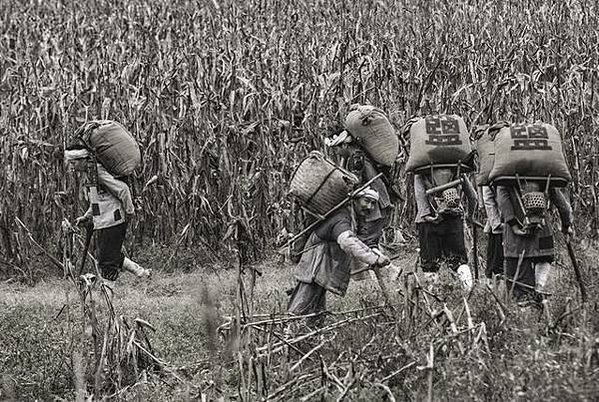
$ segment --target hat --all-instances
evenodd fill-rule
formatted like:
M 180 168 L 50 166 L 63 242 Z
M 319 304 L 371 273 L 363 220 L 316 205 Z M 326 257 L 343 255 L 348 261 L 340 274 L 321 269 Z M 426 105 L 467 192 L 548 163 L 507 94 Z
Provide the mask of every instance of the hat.
M 325 141 L 325 145 L 329 147 L 333 147 L 344 143 L 350 143 L 353 139 L 351 135 L 347 130 L 344 130 L 340 133 L 330 138 L 326 138 Z
M 65 160 L 66 162 L 73 161 L 88 158 L 90 155 L 89 151 L 85 149 L 75 149 L 71 150 L 65 150 L 64 154 Z
M 367 198 L 378 202 L 379 200 L 379 196 L 378 192 L 373 189 L 372 190 L 369 186 L 367 188 L 359 192 L 356 196 L 358 198 Z

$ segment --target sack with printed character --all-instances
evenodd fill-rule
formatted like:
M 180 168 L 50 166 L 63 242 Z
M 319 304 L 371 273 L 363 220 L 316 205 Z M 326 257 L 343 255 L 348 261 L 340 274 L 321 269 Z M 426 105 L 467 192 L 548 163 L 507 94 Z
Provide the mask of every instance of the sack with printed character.
M 532 124 L 517 124 L 502 128 L 497 134 L 494 141 L 495 154 L 493 168 L 488 178 L 497 184 L 507 184 L 518 177 L 543 180 L 550 177 L 554 186 L 564 185 L 571 180 L 571 176 L 563 152 L 560 134 L 554 126 L 544 123 L 536 123 Z
M 417 171 L 435 165 L 457 166 L 470 158 L 472 149 L 467 128 L 462 118 L 456 115 L 433 115 L 415 120 L 409 125 L 410 145 L 410 153 L 406 167 L 406 171 Z M 464 164 L 464 169 L 469 169 Z

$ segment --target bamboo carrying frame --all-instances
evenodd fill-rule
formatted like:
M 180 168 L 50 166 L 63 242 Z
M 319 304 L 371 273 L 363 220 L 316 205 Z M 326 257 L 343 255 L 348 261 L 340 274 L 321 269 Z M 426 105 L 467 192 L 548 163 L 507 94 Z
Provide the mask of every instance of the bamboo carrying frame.
M 284 247 L 290 247 L 296 241 L 304 235 L 313 229 L 338 210 L 358 194 L 365 189 L 372 183 L 383 175 L 383 173 L 379 173 L 363 185 L 357 189 L 353 191 L 342 201 L 332 208 L 326 213 L 322 215 L 311 214 L 317 218 L 317 220 L 304 229 L 298 234 L 293 237 Z

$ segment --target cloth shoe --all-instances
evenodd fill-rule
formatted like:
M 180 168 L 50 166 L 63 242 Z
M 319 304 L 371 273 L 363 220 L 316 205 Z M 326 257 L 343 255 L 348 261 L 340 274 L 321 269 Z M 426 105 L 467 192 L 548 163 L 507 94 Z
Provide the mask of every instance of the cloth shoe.
M 472 275 L 470 269 L 467 265 L 464 264 L 459 266 L 457 270 L 457 274 L 461 282 L 464 289 L 468 291 L 472 290 L 473 284 L 473 280 Z
M 547 262 L 542 262 L 544 263 L 539 263 L 535 264 L 535 288 L 536 292 L 540 293 L 544 293 L 549 277 L 551 269 L 551 264 Z
M 125 258 L 123 264 L 123 269 L 134 274 L 139 278 L 150 278 L 151 276 L 151 271 L 150 269 L 146 269 L 142 267 L 128 258 Z

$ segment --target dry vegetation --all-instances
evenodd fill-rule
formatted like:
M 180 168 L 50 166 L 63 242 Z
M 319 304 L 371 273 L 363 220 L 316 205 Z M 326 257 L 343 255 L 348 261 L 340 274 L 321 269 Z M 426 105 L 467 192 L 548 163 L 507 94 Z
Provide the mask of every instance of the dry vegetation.
M 232 1 L 102 0 L 86 2 L 3 0 L 0 5 L 0 274 L 32 281 L 57 270 L 48 263 L 51 256 L 62 259 L 61 221 L 82 212 L 74 176 L 66 175 L 61 154 L 66 137 L 88 118 L 112 118 L 130 128 L 141 144 L 144 162 L 134 181 L 141 208 L 132 231 L 138 256 L 159 273 L 195 267 L 199 254 L 212 261 L 235 250 L 247 283 L 236 282 L 234 272 L 210 273 L 208 287 L 224 286 L 214 302 L 199 286 L 187 290 L 197 298 L 179 305 L 178 278 L 161 278 L 144 293 L 124 300 L 119 312 L 158 320 L 154 346 L 175 372 L 150 374 L 149 386 L 118 389 L 119 396 L 155 399 L 237 395 L 238 399 L 324 397 L 330 399 L 423 399 L 434 388 L 436 397 L 447 399 L 594 399 L 598 369 L 595 276 L 590 273 L 598 255 L 582 246 L 599 235 L 597 88 L 599 52 L 598 5 L 590 1 L 513 1 L 493 2 L 260 0 Z M 331 305 L 332 310 L 355 312 L 327 318 L 328 331 L 279 350 L 283 326 L 277 320 L 258 325 L 256 313 L 283 313 L 285 273 L 269 265 L 261 279 L 246 265 L 269 246 L 274 234 L 288 223 L 287 183 L 295 166 L 310 150 L 322 147 L 322 138 L 337 127 L 351 103 L 371 103 L 384 108 L 397 128 L 422 109 L 461 114 L 470 126 L 498 120 L 543 120 L 561 130 L 574 179 L 570 193 L 578 224 L 578 248 L 590 290 L 588 306 L 580 308 L 565 258 L 550 320 L 531 312 L 519 314 L 504 300 L 479 286 L 466 303 L 450 284 L 435 292 L 438 300 L 402 278 L 395 310 L 379 307 L 378 293 L 361 287 Z M 6 298 L 0 320 L 0 372 L 4 374 L 0 394 L 22 398 L 74 397 L 82 382 L 71 374 L 78 360 L 72 358 L 81 327 L 55 319 L 64 300 L 48 303 L 38 300 Z M 409 227 L 413 209 L 409 202 L 401 205 L 402 224 Z M 241 317 L 232 317 L 218 337 L 215 329 L 235 308 Z M 146 246 L 154 242 L 174 245 L 168 250 Z M 42 255 L 34 241 L 51 252 Z
M 60 154 L 65 137 L 87 119 L 108 117 L 123 122 L 140 139 L 145 163 L 136 180 L 136 192 L 142 206 L 135 230 L 138 240 L 172 241 L 191 222 L 181 243 L 216 248 L 231 223 L 240 222 L 251 227 L 251 249 L 262 249 L 275 232 L 285 224 L 287 182 L 296 164 L 309 150 L 321 147 L 322 137 L 339 124 L 349 104 L 360 102 L 383 106 L 398 128 L 424 104 L 436 110 L 461 114 L 469 125 L 497 120 L 543 120 L 554 124 L 561 130 L 574 174 L 574 206 L 581 220 L 580 231 L 597 235 L 598 223 L 596 106 L 597 102 L 597 4 L 588 1 L 470 2 L 363 1 L 359 2 L 286 1 L 101 1 L 77 4 L 55 0 L 45 2 L 7 0 L 0 7 L 0 193 L 0 247 L 4 269 L 14 262 L 23 269 L 31 256 L 16 232 L 15 215 L 34 230 L 36 238 L 46 245 L 56 240 L 62 216 L 73 217 L 74 184 L 65 176 Z

